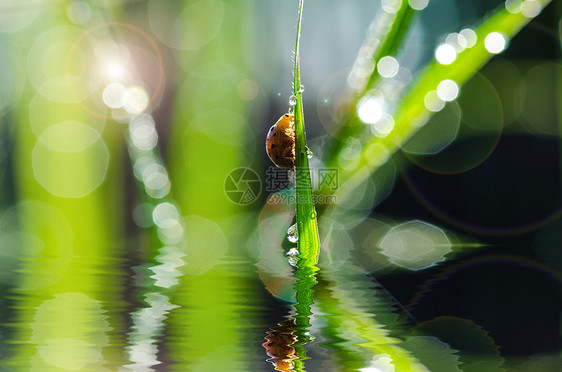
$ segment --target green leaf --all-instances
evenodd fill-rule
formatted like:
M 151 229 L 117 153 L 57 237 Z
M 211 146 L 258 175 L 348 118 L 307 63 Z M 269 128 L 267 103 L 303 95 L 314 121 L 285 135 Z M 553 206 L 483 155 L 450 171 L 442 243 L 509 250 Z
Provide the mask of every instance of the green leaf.
M 311 306 L 313 302 L 313 287 L 316 283 L 315 272 L 319 269 L 316 267 L 319 251 L 319 238 L 317 218 L 313 199 L 306 141 L 302 100 L 302 92 L 300 80 L 299 55 L 300 28 L 304 0 L 300 0 L 299 4 L 294 64 L 294 91 L 290 101 L 296 100 L 294 108 L 295 132 L 295 152 L 296 194 L 297 198 L 296 211 L 297 229 L 299 237 L 298 245 L 299 249 L 297 268 L 295 275 L 297 279 L 295 287 L 296 291 L 296 302 L 295 306 L 297 327 L 295 331 L 298 340 L 293 346 L 299 359 L 295 360 L 295 371 L 304 371 L 304 360 L 308 359 L 304 345 L 312 340 L 308 333 L 310 326 Z
M 299 58 L 300 27 L 302 15 L 303 0 L 300 0 L 297 25 L 297 29 L 294 64 L 294 98 L 296 98 L 296 104 L 294 107 L 296 141 L 295 142 L 296 187 L 297 205 L 296 216 L 299 239 L 299 267 L 312 267 L 317 264 L 319 249 L 319 239 L 317 219 L 313 198 L 306 141 L 306 137 L 302 99 L 302 92 L 300 79 Z
M 366 143 L 358 157 L 347 167 L 343 170 L 341 178 L 344 182 L 335 195 L 341 197 L 350 192 L 367 177 L 379 167 L 412 136 L 433 113 L 426 108 L 424 101 L 427 94 L 436 90 L 439 83 L 447 79 L 454 81 L 459 88 L 471 78 L 494 54 L 489 51 L 485 41 L 488 36 L 493 33 L 496 38 L 501 35 L 506 44 L 516 34 L 531 20 L 521 12 L 509 12 L 502 4 L 495 13 L 487 19 L 475 30 L 476 42 L 472 47 L 468 47 L 458 54 L 451 64 L 442 64 L 435 60 L 420 73 L 418 79 L 412 84 L 410 89 L 402 99 L 393 116 L 395 124 L 394 128 L 390 134 L 382 138 L 374 137 Z M 540 2 L 543 7 L 549 4 L 551 0 L 541 0 Z

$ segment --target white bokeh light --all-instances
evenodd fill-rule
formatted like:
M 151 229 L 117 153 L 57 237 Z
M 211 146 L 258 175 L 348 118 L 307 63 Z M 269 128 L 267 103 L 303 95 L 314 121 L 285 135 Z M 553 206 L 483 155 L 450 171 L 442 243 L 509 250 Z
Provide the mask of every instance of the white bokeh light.
M 390 56 L 386 56 L 381 58 L 377 64 L 377 70 L 381 76 L 385 78 L 389 78 L 393 77 L 397 74 L 399 69 L 399 65 L 396 59 Z
M 180 242 L 183 238 L 184 230 L 181 223 L 177 220 L 169 219 L 166 227 L 162 227 L 157 230 L 158 237 L 166 244 L 176 244 Z
M 386 233 L 379 243 L 382 253 L 397 265 L 406 268 L 413 270 L 417 270 L 433 266 L 445 260 L 445 255 L 451 252 L 451 243 L 447 236 L 443 230 L 426 222 L 414 220 L 397 225 Z
M 428 92 L 424 98 L 424 104 L 426 108 L 430 111 L 435 112 L 437 112 L 443 109 L 445 105 L 445 101 L 444 101 L 438 96 L 437 91 L 433 90 L 429 92 Z
M 459 92 L 459 88 L 456 82 L 447 78 L 439 83 L 436 91 L 439 98 L 444 101 L 452 101 L 457 98 Z
M 381 5 L 382 5 L 382 9 L 387 13 L 392 14 L 396 14 L 400 8 L 402 1 L 403 0 L 382 0 Z
M 496 54 L 501 53 L 506 47 L 507 41 L 503 34 L 496 32 L 490 32 L 486 37 L 484 41 L 484 45 L 486 49 L 491 53 Z
M 428 4 L 429 0 L 408 0 L 410 7 L 414 9 L 415 10 L 422 10 L 426 8 Z
M 542 10 L 542 6 L 540 2 L 536 0 L 527 0 L 522 3 L 521 8 L 521 12 L 525 17 L 529 18 L 533 18 L 539 15 Z
M 117 83 L 111 83 L 106 86 L 104 90 L 102 95 L 103 101 L 108 107 L 113 108 L 119 108 L 123 107 L 126 102 L 127 98 L 127 92 L 126 88 L 122 85 Z
M 149 104 L 150 98 L 145 88 L 137 85 L 133 85 L 128 87 L 126 93 L 126 98 L 123 107 L 126 111 L 132 114 L 139 114 L 146 110 Z
M 179 218 L 180 216 L 178 211 L 176 207 L 172 204 L 168 202 L 164 202 L 157 205 L 154 209 L 152 214 L 154 223 L 161 228 L 165 228 L 172 227 Z
M 461 40 L 459 37 L 459 43 L 464 43 L 460 45 L 464 47 L 465 48 L 470 48 L 474 46 L 476 44 L 477 40 L 477 34 L 473 30 L 469 28 L 465 28 L 459 32 L 459 34 L 462 38 Z
M 384 113 L 383 104 L 382 98 L 372 96 L 361 102 L 357 111 L 359 118 L 364 122 L 368 124 L 373 124 L 379 121 L 382 117 Z
M 383 114 L 379 120 L 371 125 L 371 129 L 373 133 L 378 137 L 384 137 L 388 135 L 393 129 L 395 124 L 393 116 L 387 113 L 383 113 Z
M 458 33 L 450 33 L 446 38 L 446 43 L 453 46 L 457 52 L 458 53 L 462 52 L 466 47 L 466 41 L 463 36 Z
M 456 49 L 451 45 L 446 43 L 438 46 L 435 52 L 435 57 L 436 59 L 439 63 L 444 65 L 448 65 L 452 63 L 456 60 L 457 54 L 457 53 Z
M 522 0 L 506 0 L 505 5 L 506 10 L 510 13 L 515 14 L 519 13 L 521 10 L 522 4 Z
M 142 172 L 142 179 L 145 185 L 145 190 L 150 197 L 158 199 L 165 197 L 169 193 L 171 185 L 169 179 L 166 169 L 161 165 L 156 163 L 152 163 L 147 165 Z
M 67 15 L 70 20 L 74 23 L 80 25 L 84 24 L 90 20 L 91 12 L 90 6 L 86 2 L 82 1 L 72 1 L 67 7 Z
M 158 136 L 156 131 L 155 124 L 153 119 L 150 115 L 146 114 L 142 114 L 135 117 L 130 121 L 129 128 L 130 134 L 130 138 L 134 146 L 139 149 L 144 151 L 148 151 L 153 149 L 156 145 L 158 141 Z

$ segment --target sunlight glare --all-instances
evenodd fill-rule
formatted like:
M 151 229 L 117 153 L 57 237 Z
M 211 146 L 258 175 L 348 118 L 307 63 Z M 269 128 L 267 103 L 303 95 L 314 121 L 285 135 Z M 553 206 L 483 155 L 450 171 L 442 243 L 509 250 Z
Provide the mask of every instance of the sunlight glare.
M 357 113 L 360 119 L 364 122 L 368 124 L 373 124 L 379 121 L 382 117 L 384 113 L 383 105 L 383 101 L 381 98 L 372 96 L 364 100 L 360 103 L 358 108 Z

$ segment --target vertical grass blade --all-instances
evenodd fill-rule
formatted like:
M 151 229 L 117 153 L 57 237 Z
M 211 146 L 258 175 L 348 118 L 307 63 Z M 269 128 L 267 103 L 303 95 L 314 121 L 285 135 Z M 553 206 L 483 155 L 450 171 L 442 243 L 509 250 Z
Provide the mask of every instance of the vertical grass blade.
M 296 141 L 295 142 L 296 186 L 297 205 L 296 216 L 299 238 L 299 267 L 312 267 L 317 263 L 319 250 L 319 238 L 317 220 L 312 192 L 308 156 L 306 144 L 306 138 L 302 100 L 302 91 L 300 79 L 299 58 L 300 27 L 301 23 L 303 4 L 303 0 L 300 0 L 298 15 L 294 63 L 294 81 L 293 94 L 296 99 L 296 104 L 294 108 Z
M 314 272 L 318 270 L 317 265 L 319 250 L 319 237 L 317 219 L 312 192 L 304 120 L 302 100 L 302 89 L 300 79 L 299 56 L 300 30 L 304 0 L 300 0 L 298 14 L 294 62 L 294 73 L 293 98 L 297 98 L 294 108 L 295 132 L 296 138 L 295 142 L 296 190 L 297 201 L 296 212 L 296 217 L 299 240 L 298 246 L 299 250 L 297 269 L 295 274 L 297 281 L 295 286 L 296 292 L 296 302 L 295 306 L 297 327 L 295 331 L 298 340 L 293 346 L 299 359 L 295 361 L 295 371 L 304 371 L 304 362 L 307 358 L 306 351 L 303 346 L 312 340 L 308 333 L 310 325 L 311 307 L 313 300 L 313 292 L 312 288 L 316 283 Z

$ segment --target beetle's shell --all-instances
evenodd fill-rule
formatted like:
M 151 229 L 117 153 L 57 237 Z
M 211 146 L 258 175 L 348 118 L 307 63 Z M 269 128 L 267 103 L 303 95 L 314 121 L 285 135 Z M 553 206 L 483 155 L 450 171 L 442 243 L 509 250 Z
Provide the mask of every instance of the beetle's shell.
M 295 134 L 293 126 L 294 126 L 294 115 L 290 114 L 285 114 L 271 127 L 267 135 L 266 142 L 266 151 L 269 157 L 274 164 L 281 169 L 293 169 L 295 166 Z

